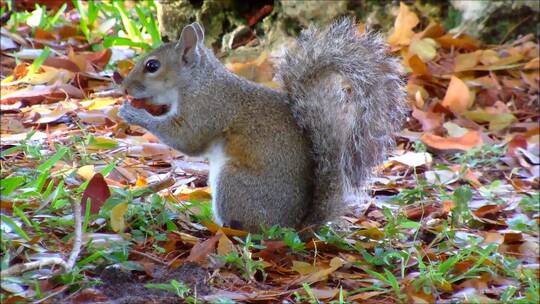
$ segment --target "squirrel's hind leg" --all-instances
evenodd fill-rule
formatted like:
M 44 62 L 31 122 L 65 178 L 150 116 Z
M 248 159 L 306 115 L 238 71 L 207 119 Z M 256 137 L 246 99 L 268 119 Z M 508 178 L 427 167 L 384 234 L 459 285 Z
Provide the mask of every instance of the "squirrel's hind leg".
M 255 233 L 261 232 L 262 228 L 267 228 L 277 225 L 296 228 L 300 225 L 309 200 L 304 193 L 299 193 L 293 184 L 281 183 L 274 183 L 266 177 L 260 177 L 244 168 L 238 168 L 233 165 L 225 165 L 220 173 L 216 183 L 217 187 L 216 191 L 212 190 L 215 196 L 214 203 L 216 218 L 220 219 L 222 225 L 230 228 L 239 229 Z

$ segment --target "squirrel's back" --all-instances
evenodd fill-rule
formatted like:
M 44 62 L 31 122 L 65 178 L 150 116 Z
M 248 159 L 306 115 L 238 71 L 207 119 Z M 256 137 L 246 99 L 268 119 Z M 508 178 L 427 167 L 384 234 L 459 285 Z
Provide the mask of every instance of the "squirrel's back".
M 314 163 L 316 164 L 314 181 L 315 187 L 314 198 L 310 212 L 305 221 L 305 225 L 317 226 L 342 213 L 349 199 L 357 200 L 362 187 L 376 165 L 383 160 L 385 153 L 393 143 L 392 134 L 399 129 L 405 113 L 404 91 L 400 67 L 396 59 L 387 54 L 387 46 L 379 35 L 370 32 L 360 33 L 357 25 L 347 18 L 335 22 L 323 30 L 312 27 L 302 32 L 293 46 L 287 49 L 277 69 L 276 77 L 289 96 L 291 110 L 296 120 L 308 135 L 312 143 Z

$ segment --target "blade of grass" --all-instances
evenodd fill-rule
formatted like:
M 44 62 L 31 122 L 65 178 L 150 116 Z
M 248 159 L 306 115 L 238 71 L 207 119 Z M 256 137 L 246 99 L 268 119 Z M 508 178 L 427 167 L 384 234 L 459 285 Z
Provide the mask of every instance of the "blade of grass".
M 20 228 L 11 218 L 6 215 L 2 214 L 0 214 L 0 218 L 2 221 L 3 222 L 11 227 L 14 231 L 14 232 L 27 241 L 29 241 L 31 238 L 27 235 L 25 231 Z
M 36 168 L 38 170 L 36 171 L 44 172 L 50 170 L 54 165 L 57 162 L 68 152 L 68 148 L 66 147 L 62 147 L 50 158 L 42 164 Z
M 158 46 L 161 44 L 161 39 L 159 31 L 157 27 L 156 19 L 150 17 L 150 18 L 146 17 L 142 9 L 137 6 L 136 5 L 135 9 L 140 20 L 146 32 L 149 33 L 152 39 L 152 47 L 154 48 Z
M 46 60 L 50 53 L 50 49 L 47 47 L 45 47 L 38 57 L 34 60 L 34 61 L 30 66 L 28 70 L 28 75 L 31 75 L 36 73 L 39 69 L 43 62 Z
M 84 8 L 81 0 L 73 0 L 74 5 L 76 8 L 78 12 L 80 17 L 80 22 L 79 20 L 80 27 L 88 42 L 92 41 L 91 40 L 90 37 L 90 33 L 87 21 L 88 19 L 86 12 Z
M 47 30 L 54 26 L 60 17 L 64 12 L 67 7 L 67 3 L 64 3 L 58 10 L 55 14 L 54 16 L 49 19 L 45 28 L 45 30 Z
M 146 51 L 147 50 L 151 49 L 151 46 L 146 43 L 142 42 L 136 42 L 131 40 L 127 38 L 119 37 L 113 37 L 107 36 L 109 37 L 105 37 L 103 45 L 106 48 L 113 46 L 128 46 L 133 47 L 140 48 Z
M 112 3 L 114 4 L 113 5 L 118 11 L 124 28 L 130 40 L 141 42 L 144 40 L 140 31 L 136 26 L 134 22 L 130 19 L 123 2 L 121 1 L 116 1 Z

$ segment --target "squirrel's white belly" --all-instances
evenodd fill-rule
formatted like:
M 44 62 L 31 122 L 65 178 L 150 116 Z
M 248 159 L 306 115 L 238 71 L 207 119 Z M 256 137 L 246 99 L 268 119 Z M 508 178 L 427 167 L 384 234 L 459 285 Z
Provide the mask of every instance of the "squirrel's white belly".
M 229 159 L 224 150 L 224 145 L 221 141 L 211 145 L 205 154 L 205 157 L 208 159 L 210 167 L 209 174 L 209 183 L 212 193 L 212 205 L 215 223 L 222 226 L 223 225 L 223 221 L 218 211 L 217 202 L 217 198 L 219 177 L 222 170 L 225 165 Z

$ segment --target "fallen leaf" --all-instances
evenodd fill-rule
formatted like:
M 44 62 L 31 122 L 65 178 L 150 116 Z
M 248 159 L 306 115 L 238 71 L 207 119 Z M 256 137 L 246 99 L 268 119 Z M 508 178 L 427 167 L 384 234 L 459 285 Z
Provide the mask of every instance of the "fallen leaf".
M 320 270 L 320 269 L 321 268 L 316 266 L 311 263 L 309 263 L 301 261 L 296 261 L 296 260 L 292 262 L 293 264 L 291 268 L 291 270 L 295 271 L 302 275 L 308 275 Z
M 127 202 L 123 202 L 118 204 L 111 209 L 111 227 L 114 232 L 121 232 L 125 229 L 126 225 L 124 215 L 127 212 L 128 208 L 128 204 Z
M 326 280 L 327 276 L 329 275 L 344 265 L 345 261 L 338 257 L 334 257 L 330 262 L 330 267 L 328 268 L 319 270 L 306 276 L 301 277 L 292 284 L 307 283 L 309 284 L 321 281 Z
M 89 182 L 88 185 L 84 191 L 81 202 L 83 209 L 84 209 L 89 198 L 91 205 L 90 210 L 92 214 L 97 214 L 104 203 L 110 196 L 111 194 L 107 184 L 102 174 L 96 173 Z
M 217 250 L 217 254 L 223 256 L 224 256 L 234 251 L 234 246 L 232 242 L 226 235 L 226 234 L 219 230 L 217 234 L 217 235 L 221 235 L 218 241 Z
M 447 131 L 447 132 L 450 137 L 460 137 L 465 135 L 469 130 L 458 125 L 452 122 L 445 122 L 443 125 L 443 126 Z
M 128 148 L 128 154 L 133 156 L 137 156 L 148 157 L 155 159 L 167 159 L 172 158 L 175 153 L 170 147 L 164 144 L 156 143 L 147 143 L 136 146 L 132 146 Z
M 408 65 L 415 74 L 422 75 L 429 75 L 430 73 L 427 66 L 418 55 L 415 54 L 408 59 Z
M 481 54 L 479 59 L 482 64 L 485 65 L 492 65 L 500 60 L 500 58 L 495 50 L 487 49 L 489 50 L 485 50 L 481 51 Z
M 191 250 L 189 255 L 186 260 L 188 262 L 194 262 L 200 264 L 198 265 L 203 265 L 207 263 L 207 258 L 209 254 L 215 252 L 216 246 L 222 234 L 216 234 L 208 239 L 193 246 Z
M 481 53 L 481 51 L 477 51 L 475 52 L 466 53 L 462 54 L 458 54 L 455 58 L 455 61 L 454 72 L 460 72 L 469 70 L 477 66 L 479 62 Z
M 400 1 L 400 7 L 398 15 L 395 21 L 393 30 L 387 40 L 390 45 L 400 46 L 404 46 L 409 45 L 414 34 L 416 34 L 411 30 L 419 23 L 419 19 L 415 13 L 411 11 L 407 5 Z
M 391 157 L 390 156 L 389 161 L 393 161 L 401 163 L 413 168 L 416 167 L 424 165 L 429 164 L 432 162 L 432 158 L 430 153 L 425 152 L 408 152 L 404 154 L 399 156 Z
M 211 194 L 209 193 L 207 189 L 206 190 L 202 189 L 196 189 L 196 190 L 188 192 L 189 193 L 181 193 L 178 198 L 181 200 L 190 201 L 199 201 L 197 202 L 206 201 L 210 201 L 212 198 Z
M 72 110 L 62 106 L 62 104 L 58 104 L 58 105 L 54 110 L 47 113 L 41 113 L 40 112 L 39 117 L 35 122 L 35 123 L 44 124 L 55 122 Z
M 507 155 L 512 157 L 516 157 L 519 155 L 517 150 L 518 148 L 527 149 L 528 144 L 527 141 L 526 137 L 520 134 L 516 134 L 508 143 L 508 146 Z
M 472 105 L 471 94 L 467 85 L 460 79 L 455 76 L 452 76 L 451 80 L 442 103 L 442 105 L 446 107 L 454 112 L 459 114 L 465 111 Z
M 427 112 L 422 111 L 413 107 L 412 116 L 419 121 L 422 125 L 422 130 L 426 132 L 432 131 L 439 128 L 443 124 L 444 118 L 443 113 L 436 113 L 432 111 L 428 110 Z
M 426 181 L 430 184 L 444 184 L 442 185 L 450 184 L 458 180 L 458 175 L 453 172 L 449 170 L 431 170 L 433 171 L 428 171 L 424 172 L 424 174 Z
M 226 227 L 222 227 L 214 223 L 206 221 L 202 223 L 210 232 L 215 233 L 216 233 L 220 230 L 228 236 L 233 236 L 244 237 L 248 235 L 248 231 L 239 230 Z
M 465 117 L 476 122 L 489 122 L 489 131 L 498 131 L 510 126 L 513 122 L 517 121 L 516 117 L 510 113 L 496 113 L 500 111 L 495 111 L 487 109 L 479 109 L 471 111 L 467 111 L 461 114 Z
M 470 36 L 466 35 L 460 35 L 459 37 L 455 37 L 451 34 L 446 34 L 435 39 L 442 47 L 449 49 L 453 47 L 460 49 L 469 50 L 476 50 L 480 44 L 477 40 Z
M 347 302 L 352 302 L 362 300 L 366 300 L 379 295 L 386 293 L 386 291 L 370 291 L 368 292 L 361 292 L 353 295 L 346 298 Z
M 418 55 L 423 62 L 427 62 L 432 60 L 436 57 L 437 53 L 437 49 L 436 48 L 438 45 L 434 39 L 428 38 L 424 38 L 416 41 L 412 41 L 409 47 L 409 53 L 413 54 Z
M 339 293 L 339 289 L 337 288 L 329 289 L 311 288 L 312 294 L 319 300 L 329 300 L 334 298 Z
M 61 100 L 69 97 L 78 99 L 82 99 L 84 96 L 83 92 L 79 89 L 69 84 L 58 83 L 51 85 L 36 85 L 20 90 L 16 91 L 0 97 L 0 102 L 3 104 L 10 104 L 23 99 L 29 100 L 31 104 L 37 103 L 45 99 L 54 100 Z
M 85 180 L 91 180 L 92 178 L 95 174 L 95 169 L 94 165 L 86 165 L 81 167 L 77 170 L 77 174 Z
M 537 70 L 540 68 L 540 61 L 539 57 L 536 57 L 528 62 L 528 63 L 522 68 L 526 70 L 530 69 Z
M 483 141 L 478 131 L 468 131 L 464 136 L 458 137 L 443 137 L 429 133 L 426 133 L 421 136 L 421 139 L 423 143 L 432 148 L 439 150 L 459 150 L 466 151 L 472 148 L 483 144 Z

